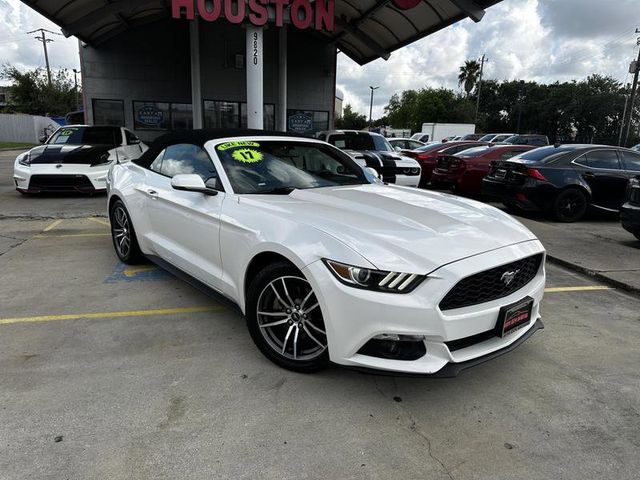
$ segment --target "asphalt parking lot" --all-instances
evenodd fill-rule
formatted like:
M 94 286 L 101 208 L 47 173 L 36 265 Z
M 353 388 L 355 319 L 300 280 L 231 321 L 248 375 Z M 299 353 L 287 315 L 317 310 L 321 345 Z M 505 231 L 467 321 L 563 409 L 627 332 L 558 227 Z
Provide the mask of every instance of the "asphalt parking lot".
M 156 479 L 160 478 L 281 479 L 516 479 L 637 479 L 640 468 L 640 298 L 554 265 L 548 265 L 548 289 L 542 309 L 546 328 L 512 353 L 468 371 L 454 379 L 420 379 L 367 375 L 335 367 L 316 375 L 295 374 L 272 365 L 253 345 L 240 315 L 152 265 L 127 267 L 118 262 L 111 245 L 104 197 L 59 196 L 21 197 L 11 186 L 11 165 L 16 152 L 0 152 L 0 479 Z

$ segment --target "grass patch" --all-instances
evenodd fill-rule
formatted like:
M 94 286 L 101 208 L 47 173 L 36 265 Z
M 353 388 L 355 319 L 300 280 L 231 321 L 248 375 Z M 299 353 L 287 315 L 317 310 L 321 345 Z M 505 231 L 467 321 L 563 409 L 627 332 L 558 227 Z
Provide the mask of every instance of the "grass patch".
M 13 148 L 17 149 L 24 148 L 31 148 L 37 145 L 37 144 L 26 143 L 8 142 L 4 142 L 0 141 L 0 149 L 4 149 Z

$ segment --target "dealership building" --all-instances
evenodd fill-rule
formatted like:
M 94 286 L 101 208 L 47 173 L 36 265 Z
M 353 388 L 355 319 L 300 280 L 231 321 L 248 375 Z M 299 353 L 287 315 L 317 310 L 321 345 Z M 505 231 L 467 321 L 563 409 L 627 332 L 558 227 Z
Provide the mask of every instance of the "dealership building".
M 388 59 L 393 51 L 465 18 L 480 22 L 487 8 L 500 0 L 111 0 L 22 0 L 29 6 L 57 24 L 66 36 L 75 36 L 79 39 L 82 80 L 86 124 L 125 125 L 147 141 L 171 129 L 252 127 L 309 134 L 331 128 L 336 117 L 336 61 L 340 51 L 362 65 L 379 58 Z

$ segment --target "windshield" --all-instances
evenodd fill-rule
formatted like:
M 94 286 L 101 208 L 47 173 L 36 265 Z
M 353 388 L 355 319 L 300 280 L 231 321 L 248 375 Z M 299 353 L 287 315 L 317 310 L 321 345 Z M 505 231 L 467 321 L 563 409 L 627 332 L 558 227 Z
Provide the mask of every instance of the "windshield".
M 520 154 L 516 157 L 519 160 L 526 162 L 540 162 L 544 163 L 549 162 L 566 153 L 576 150 L 576 147 L 569 146 L 565 147 L 546 146 L 546 147 L 537 148 Z
M 443 143 L 434 143 L 436 144 L 431 144 L 415 149 L 418 151 L 425 152 L 429 152 L 438 150 L 447 146 L 450 146 Z
M 219 144 L 215 149 L 235 193 L 240 194 L 287 194 L 296 189 L 308 189 L 335 186 L 369 184 L 363 170 L 349 157 L 323 144 L 289 141 L 238 141 Z
M 499 135 L 495 137 L 492 142 L 494 143 L 501 142 L 505 141 L 513 137 L 510 135 Z
M 455 156 L 466 157 L 478 157 L 486 153 L 490 150 L 491 147 L 483 146 L 481 147 L 474 147 L 460 152 Z
M 112 127 L 62 127 L 54 133 L 46 144 L 67 145 L 108 145 L 117 146 L 121 144 L 122 140 L 120 136 L 120 130 Z
M 480 138 L 479 141 L 484 142 L 484 141 L 488 142 L 492 140 L 496 135 L 494 134 L 489 134 Z
M 377 150 L 374 140 L 374 136 L 367 134 L 357 134 L 336 134 L 330 136 L 328 142 L 340 149 L 345 150 L 368 151 L 373 151 Z

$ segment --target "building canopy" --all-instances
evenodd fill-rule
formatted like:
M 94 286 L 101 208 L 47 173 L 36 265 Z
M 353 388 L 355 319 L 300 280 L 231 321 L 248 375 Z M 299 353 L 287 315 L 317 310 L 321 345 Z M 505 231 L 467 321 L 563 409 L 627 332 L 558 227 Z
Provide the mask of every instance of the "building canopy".
M 486 9 L 502 0 L 250 0 L 246 3 L 229 0 L 116 0 L 110 2 L 103 0 L 21 0 L 26 4 L 60 26 L 65 36 L 75 36 L 87 44 L 96 47 L 130 29 L 166 18 L 176 17 L 176 11 L 189 16 L 185 5 L 191 4 L 191 10 L 197 12 L 201 8 L 207 10 L 198 12 L 203 19 L 214 20 L 225 18 L 233 24 L 247 20 L 255 24 L 263 21 L 272 23 L 284 18 L 284 23 L 289 23 L 289 15 L 292 11 L 297 17 L 293 23 L 295 28 L 310 27 L 329 42 L 334 42 L 337 48 L 358 63 L 363 65 L 378 58 L 388 59 L 391 52 L 466 18 L 481 21 Z M 312 18 L 321 2 L 324 21 Z M 331 20 L 327 22 L 327 14 L 331 14 Z

